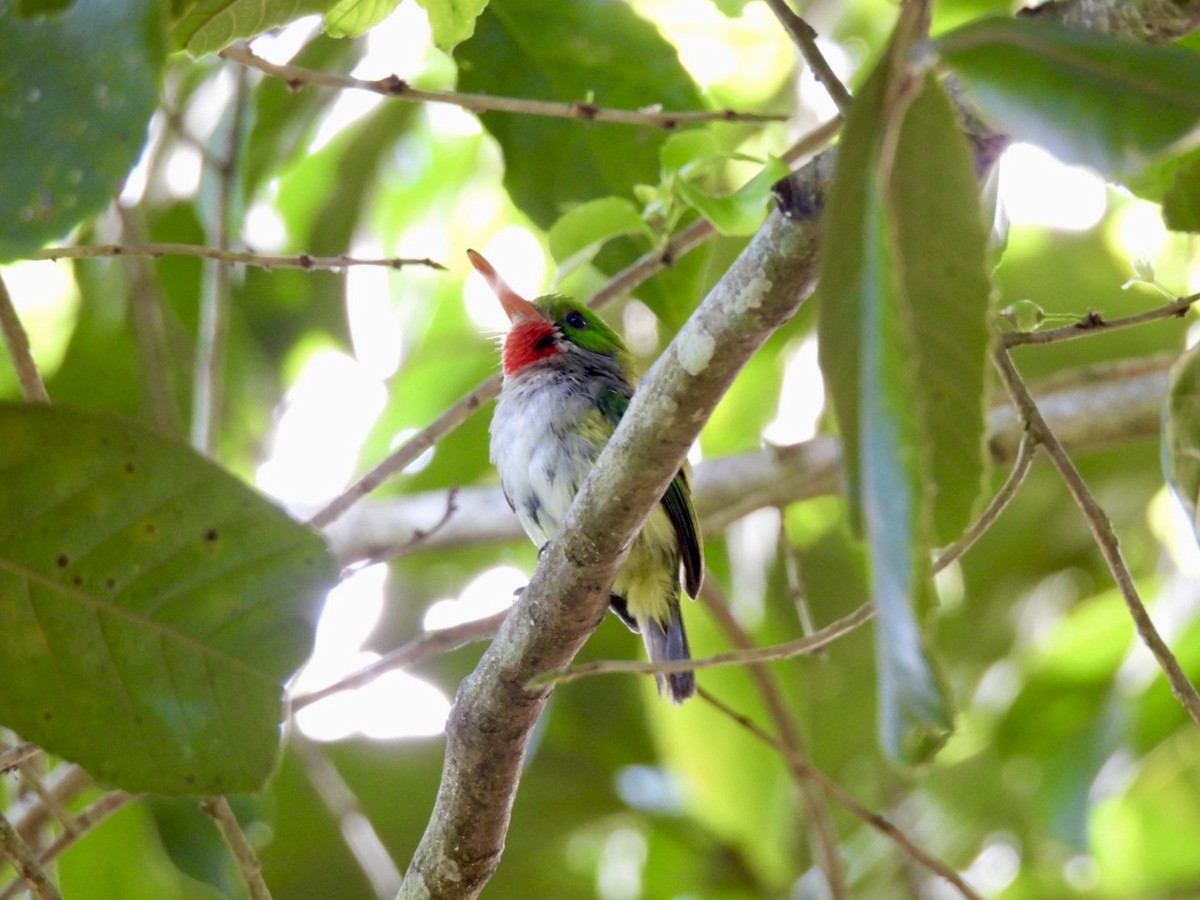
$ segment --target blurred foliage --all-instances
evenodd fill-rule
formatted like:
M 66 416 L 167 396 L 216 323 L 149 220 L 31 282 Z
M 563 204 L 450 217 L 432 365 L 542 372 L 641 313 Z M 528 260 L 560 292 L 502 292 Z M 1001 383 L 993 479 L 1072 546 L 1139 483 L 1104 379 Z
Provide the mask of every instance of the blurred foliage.
M 410 104 L 373 95 L 243 76 L 213 51 L 306 12 L 326 14 L 335 31 L 355 34 L 387 12 L 391 2 L 174 0 L 168 16 L 171 47 L 152 128 L 114 120 L 144 155 L 114 208 L 53 223 L 80 243 L 215 242 L 221 165 L 237 177 L 235 243 L 264 253 L 432 257 L 448 269 L 232 270 L 217 460 L 306 513 L 496 371 L 496 313 L 472 300 L 463 249 L 484 250 L 517 286 L 535 292 L 555 284 L 554 263 L 572 265 L 565 288 L 583 296 L 726 197 L 727 229 L 605 311 L 648 366 L 743 247 L 762 192 L 736 193 L 823 115 L 779 28 L 760 2 L 494 0 L 476 20 L 468 3 L 409 2 L 361 36 L 334 40 L 311 18 L 255 43 L 256 51 L 316 70 L 374 78 L 393 73 L 415 87 L 672 111 L 725 108 L 788 114 L 787 124 L 718 123 L 685 132 Z M 920 770 L 898 770 L 878 747 L 875 648 L 870 626 L 814 655 L 768 666 L 814 765 L 988 895 L 1002 898 L 1192 896 L 1200 892 L 1200 737 L 1141 646 L 1082 518 L 1051 468 L 1038 464 L 1014 501 L 972 550 L 940 577 L 928 646 L 959 712 L 946 747 Z M 825 896 L 802 794 L 779 756 L 699 700 L 675 710 L 656 700 L 650 680 L 610 676 L 559 688 L 533 738 L 502 861 L 485 897 L 729 898 Z M 121 413 L 179 437 L 192 413 L 194 349 L 213 265 L 174 256 L 18 264 L 2 269 L 54 402 Z M 344 837 L 368 821 L 402 873 L 425 826 L 441 772 L 440 737 L 373 739 L 358 733 L 332 743 L 292 740 L 268 789 L 234 803 L 277 899 L 377 896 Z M 1195 157 L 1171 152 L 1128 183 L 1144 200 L 1110 188 L 1105 216 L 1081 232 L 1017 223 L 995 245 L 993 309 L 1031 300 L 1047 314 L 1118 316 L 1159 306 L 1164 298 L 1142 285 L 1123 292 L 1134 254 L 1147 256 L 1172 292 L 1196 290 L 1200 277 L 1194 246 L 1161 230 L 1158 202 L 1169 201 L 1177 228 L 1194 228 Z M 802 634 L 799 593 L 818 628 L 869 599 L 870 568 L 842 497 L 823 497 L 752 515 L 705 542 L 711 581 L 729 595 L 731 614 L 756 644 L 778 643 Z M 68 900 L 108 897 L 214 898 L 242 892 L 213 826 L 192 801 L 152 798 L 129 804 L 67 851 L 56 871 Z M 1200 608 L 1193 536 L 1171 516 L 1156 442 L 1135 441 L 1079 456 L 1081 471 L 1111 516 L 1130 567 L 1186 672 L 1200 680 Z M 753 450 L 823 390 L 814 377 L 789 389 L 816 329 L 810 303 L 750 360 L 706 427 L 699 444 L 706 459 Z M 389 563 L 384 610 L 361 646 L 382 654 L 419 634 L 427 611 L 502 563 L 532 571 L 537 550 L 523 542 L 406 554 Z M 828 802 L 853 897 L 945 896 L 945 886 L 858 818 Z M 1094 364 L 1180 353 L 1188 323 L 1171 320 L 1014 354 L 1032 382 Z M 377 493 L 388 497 L 496 483 L 486 452 L 486 407 Z M 807 8 L 856 89 L 888 39 L 897 6 L 879 0 Z M 767 708 L 750 673 L 741 668 L 702 672 L 700 684 L 771 731 Z M 478 643 L 425 662 L 417 673 L 450 697 L 479 657 Z M 948 0 L 937 4 L 934 35 L 1011 9 L 995 0 Z M 729 649 L 730 636 L 700 602 L 684 610 L 697 656 Z M 611 616 L 588 642 L 581 659 L 631 658 L 638 642 Z M 18 3 L 44 29 L 95 4 Z M 1061 111 L 1060 72 L 1039 87 L 1014 64 L 1017 88 Z M 320 773 L 331 766 L 365 818 L 344 818 Z M 17 776 L 0 781 L 0 807 L 19 811 L 29 793 Z M 225 127 L 238 106 L 248 118 L 242 142 L 228 161 Z M 136 29 L 116 27 L 88 42 L 96 52 L 118 48 Z M 0 353 L 0 399 L 21 398 L 8 356 Z M 1121 115 L 1113 94 L 1098 93 L 1082 117 Z M 47 69 L 91 71 L 88 59 L 51 57 Z M 32 152 L 0 132 L 0 162 Z M 291 462 L 290 480 L 268 483 L 265 463 Z M 384 720 L 410 700 L 400 693 L 370 714 Z M 94 122 L 86 104 L 59 114 L 65 121 Z M 984 476 L 989 496 L 1007 474 L 997 468 Z M 70 801 L 76 813 L 99 795 L 91 789 Z M 18 168 L 0 167 L 5 196 Z M 23 254 L 51 234 L 24 235 Z M 0 42 L 0 73 L 16 57 Z M 804 583 L 787 576 L 793 553 Z M 837 431 L 828 409 L 817 428 Z

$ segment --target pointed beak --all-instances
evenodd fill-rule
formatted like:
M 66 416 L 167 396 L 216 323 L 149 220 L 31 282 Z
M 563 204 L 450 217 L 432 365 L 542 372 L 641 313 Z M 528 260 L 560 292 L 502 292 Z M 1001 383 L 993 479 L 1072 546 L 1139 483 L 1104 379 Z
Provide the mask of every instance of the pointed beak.
M 466 252 L 473 266 L 485 280 L 502 305 L 512 324 L 530 320 L 546 318 L 535 305 L 512 290 L 485 258 L 474 250 L 469 248 Z

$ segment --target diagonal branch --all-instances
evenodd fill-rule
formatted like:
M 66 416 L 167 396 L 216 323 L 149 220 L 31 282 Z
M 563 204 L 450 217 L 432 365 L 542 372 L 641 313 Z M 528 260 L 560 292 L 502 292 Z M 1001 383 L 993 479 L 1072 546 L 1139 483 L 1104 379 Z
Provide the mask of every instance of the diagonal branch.
M 447 726 L 446 761 L 433 814 L 398 897 L 476 897 L 498 864 L 528 738 L 551 689 L 527 687 L 535 675 L 567 664 L 604 615 L 610 585 L 633 534 L 664 492 L 708 416 L 742 366 L 776 328 L 793 315 L 815 286 L 817 226 L 812 220 L 789 220 L 774 213 L 649 371 L 623 419 L 573 503 L 560 535 L 545 550 L 534 576 L 473 673 L 462 684 Z
M 1196 723 L 1200 726 L 1200 695 L 1157 630 L 1139 595 L 1132 575 L 1119 548 L 1119 543 L 1107 514 L 1094 497 L 1055 434 L 1049 427 L 1031 396 L 1006 349 L 998 348 L 994 354 L 994 362 L 1012 399 L 1033 436 L 1045 449 L 1083 515 L 1125 601 L 1139 636 L 1152 653 L 1166 677 L 1172 693 Z

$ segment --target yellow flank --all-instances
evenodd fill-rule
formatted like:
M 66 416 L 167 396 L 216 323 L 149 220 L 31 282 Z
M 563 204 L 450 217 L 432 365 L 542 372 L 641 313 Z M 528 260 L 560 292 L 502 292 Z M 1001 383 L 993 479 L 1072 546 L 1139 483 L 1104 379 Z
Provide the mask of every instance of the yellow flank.
M 628 612 L 637 620 L 653 619 L 665 627 L 671 617 L 671 606 L 678 603 L 678 584 L 679 554 L 676 547 L 677 537 L 668 517 L 661 505 L 657 505 L 646 521 L 614 583 L 613 592 L 626 598 Z

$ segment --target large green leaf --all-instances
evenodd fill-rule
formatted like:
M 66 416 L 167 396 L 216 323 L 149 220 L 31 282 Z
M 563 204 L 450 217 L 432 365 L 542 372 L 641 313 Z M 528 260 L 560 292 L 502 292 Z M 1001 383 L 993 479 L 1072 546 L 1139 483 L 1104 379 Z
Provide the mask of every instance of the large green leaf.
M 887 215 L 898 247 L 902 285 L 900 313 L 911 329 L 911 349 L 916 375 L 916 400 L 921 418 L 920 447 L 925 454 L 934 489 L 926 499 L 932 505 L 935 542 L 944 545 L 956 540 L 969 523 L 982 489 L 985 454 L 984 400 L 989 341 L 988 317 L 990 286 L 985 267 L 987 239 L 971 151 L 959 128 L 951 104 L 932 77 L 909 107 L 899 136 L 888 197 Z
M 820 358 L 844 440 L 852 513 L 865 534 L 870 552 L 873 594 L 878 610 L 877 648 L 882 742 L 892 755 L 912 762 L 926 758 L 943 742 L 950 728 L 949 702 L 927 655 L 915 608 L 923 605 L 931 587 L 928 561 L 932 542 L 951 540 L 966 525 L 981 488 L 983 469 L 983 388 L 988 345 L 984 231 L 970 153 L 937 81 L 928 76 L 912 101 L 896 103 L 891 92 L 904 76 L 892 73 L 888 57 L 858 94 L 844 130 L 827 216 L 827 235 L 822 245 L 819 322 Z
M 258 789 L 274 768 L 281 739 L 284 684 L 310 652 L 316 613 L 337 572 L 320 538 L 205 458 L 132 422 L 58 407 L 0 405 L 0 668 L 4 673 L 0 722 L 50 750 L 83 765 L 99 781 L 134 791 L 211 794 Z
M 537 0 L 509 0 L 490 6 L 478 20 L 474 37 L 454 52 L 460 66 L 460 88 L 465 91 L 564 102 L 591 101 L 599 105 L 634 109 L 657 103 L 668 109 L 692 110 L 702 108 L 694 83 L 680 64 L 676 52 L 649 22 L 639 17 L 627 4 L 593 1 L 547 5 Z M 661 130 L 559 119 L 488 113 L 481 120 L 502 146 L 505 163 L 505 184 L 519 208 L 547 230 L 564 210 L 602 195 L 631 196 L 634 184 L 655 182 L 658 171 L 657 151 L 666 133 Z
M 15 15 L 8 0 L 0 0 L 0 262 L 27 255 L 102 209 L 113 199 L 143 148 L 148 123 L 157 103 L 159 81 L 165 57 L 164 25 L 159 0 L 134 0 L 116 5 L 100 0 L 79 0 L 59 15 L 27 19 Z
M 988 116 L 1001 130 L 1042 145 L 1065 161 L 1091 166 L 1112 177 L 1136 174 L 1149 160 L 1195 138 L 1200 119 L 1200 54 L 1177 47 L 1148 45 L 1031 19 L 988 18 L 955 30 L 937 40 L 937 50 Z

